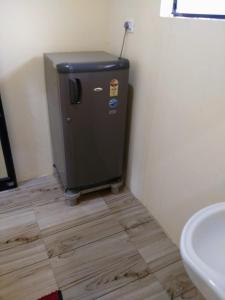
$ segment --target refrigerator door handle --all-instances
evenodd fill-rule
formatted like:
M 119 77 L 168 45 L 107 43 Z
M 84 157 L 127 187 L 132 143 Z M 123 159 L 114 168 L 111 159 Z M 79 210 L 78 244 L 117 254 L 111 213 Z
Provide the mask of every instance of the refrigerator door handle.
M 69 79 L 69 83 L 70 97 L 71 104 L 80 104 L 81 102 L 82 88 L 80 79 L 76 78 L 74 79 Z

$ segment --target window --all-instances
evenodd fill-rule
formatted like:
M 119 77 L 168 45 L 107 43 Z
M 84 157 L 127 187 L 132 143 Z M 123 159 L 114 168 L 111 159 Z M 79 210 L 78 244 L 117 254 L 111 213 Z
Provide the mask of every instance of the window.
M 225 19 L 225 0 L 173 0 L 173 8 L 172 13 L 174 16 L 181 17 L 189 17 L 210 18 L 221 19 Z

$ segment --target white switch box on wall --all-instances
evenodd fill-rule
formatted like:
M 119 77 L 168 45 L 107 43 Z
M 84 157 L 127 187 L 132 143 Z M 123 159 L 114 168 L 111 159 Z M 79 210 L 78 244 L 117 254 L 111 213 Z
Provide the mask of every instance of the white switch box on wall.
M 126 22 L 125 20 L 124 26 L 127 30 L 127 32 L 132 33 L 134 32 L 134 21 L 132 20 L 127 20 Z

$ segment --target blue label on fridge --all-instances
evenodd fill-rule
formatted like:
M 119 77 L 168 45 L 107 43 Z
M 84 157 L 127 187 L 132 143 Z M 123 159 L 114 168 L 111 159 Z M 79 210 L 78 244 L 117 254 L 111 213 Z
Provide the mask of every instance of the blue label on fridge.
M 118 107 L 119 101 L 116 99 L 113 99 L 109 100 L 109 107 L 110 109 L 114 109 Z

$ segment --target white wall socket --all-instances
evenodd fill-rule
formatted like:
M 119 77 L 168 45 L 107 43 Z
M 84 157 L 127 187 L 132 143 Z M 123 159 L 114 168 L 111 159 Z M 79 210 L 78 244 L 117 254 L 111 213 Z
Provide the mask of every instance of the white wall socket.
M 132 33 L 134 32 L 134 21 L 132 20 L 127 20 L 126 22 L 125 20 L 124 27 L 127 28 L 127 32 Z

